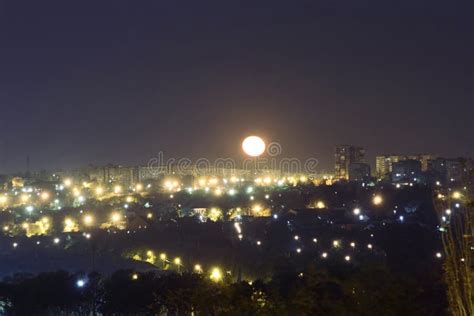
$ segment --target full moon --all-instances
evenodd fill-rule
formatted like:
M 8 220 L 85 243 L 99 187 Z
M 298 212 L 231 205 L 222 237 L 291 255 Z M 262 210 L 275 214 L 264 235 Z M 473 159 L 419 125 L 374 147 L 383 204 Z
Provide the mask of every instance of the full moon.
M 250 136 L 246 138 L 245 138 L 243 142 L 242 143 L 242 148 L 244 152 L 248 155 L 253 157 L 257 157 L 264 153 L 266 147 L 265 143 L 262 138 L 261 138 L 257 136 Z

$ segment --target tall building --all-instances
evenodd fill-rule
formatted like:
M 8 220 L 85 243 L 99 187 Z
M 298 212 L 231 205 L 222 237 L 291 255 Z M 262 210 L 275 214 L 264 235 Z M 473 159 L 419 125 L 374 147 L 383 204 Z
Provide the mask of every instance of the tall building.
M 401 161 L 410 160 L 415 160 L 421 162 L 421 171 L 427 171 L 428 167 L 429 161 L 437 158 L 433 155 L 428 154 L 408 155 L 396 155 L 390 154 L 392 155 L 384 155 L 376 156 L 376 174 L 379 179 L 384 177 L 388 174 L 392 173 L 393 169 L 393 164 Z
M 99 184 L 109 185 L 112 184 L 119 184 L 127 187 L 131 186 L 138 181 L 138 168 L 134 167 L 127 166 L 113 165 L 110 164 L 105 166 L 89 166 L 85 168 L 80 170 L 81 173 L 87 175 L 87 181 L 93 181 Z M 78 179 L 77 175 L 72 177 L 75 179 Z
M 362 182 L 363 181 L 369 181 L 371 176 L 371 169 L 369 165 L 365 163 L 352 163 L 350 164 L 349 165 L 349 180 L 352 181 Z
M 409 183 L 414 182 L 416 183 L 421 181 L 422 169 L 422 163 L 418 160 L 406 159 L 408 160 L 402 160 L 397 162 L 392 165 L 392 182 L 405 182 Z
M 380 156 L 376 156 L 376 172 L 377 178 L 382 178 L 391 173 L 393 168 L 393 164 L 403 160 L 406 160 L 406 156 L 394 155 L 384 155 Z
M 428 165 L 430 160 L 436 159 L 436 157 L 435 155 L 427 154 L 419 154 L 417 155 L 408 155 L 407 159 L 420 161 L 421 165 L 421 170 L 423 171 L 427 171 L 428 169 Z
M 437 181 L 443 184 L 454 183 L 464 183 L 469 182 L 471 175 L 474 169 L 474 164 L 471 159 L 461 158 L 445 159 L 447 158 L 438 158 L 429 161 L 429 172 L 433 179 L 433 181 Z
M 343 145 L 335 147 L 335 179 L 344 179 L 349 180 L 349 165 L 352 163 L 365 163 L 365 149 L 361 147 L 357 147 L 349 145 Z

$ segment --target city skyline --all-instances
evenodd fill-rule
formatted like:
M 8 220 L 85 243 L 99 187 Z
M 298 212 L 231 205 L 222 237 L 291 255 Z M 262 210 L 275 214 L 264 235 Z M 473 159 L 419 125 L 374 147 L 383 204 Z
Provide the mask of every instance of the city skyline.
M 352 147 L 363 152 L 362 159 L 344 163 L 347 169 L 351 163 L 362 163 L 369 166 L 372 170 L 372 176 L 378 176 L 377 168 L 385 169 L 389 168 L 380 166 L 381 160 L 393 158 L 395 162 L 401 160 L 418 160 L 423 161 L 423 170 L 426 170 L 427 164 L 430 160 L 443 159 L 453 160 L 460 159 L 473 160 L 473 157 L 449 156 L 442 156 L 429 153 L 413 153 L 403 154 L 391 152 L 387 153 L 372 155 L 366 155 L 367 148 L 346 144 L 333 147 L 332 161 L 329 161 L 327 166 L 321 166 L 319 159 L 312 157 L 307 157 L 303 159 L 286 155 L 282 155 L 281 152 L 271 153 L 271 148 L 266 147 L 258 161 L 259 169 L 264 170 L 283 170 L 290 173 L 323 174 L 334 174 L 339 179 L 339 168 L 338 148 L 344 147 L 348 148 Z M 36 168 L 31 166 L 31 158 L 29 154 L 25 157 L 23 169 L 2 173 L 5 175 L 24 174 L 26 172 L 36 172 L 49 171 L 47 172 L 74 170 L 90 167 L 123 166 L 132 167 L 169 167 L 184 166 L 184 168 L 191 167 L 199 169 L 199 165 L 205 169 L 222 167 L 232 169 L 251 170 L 251 166 L 256 163 L 243 150 L 237 158 L 227 157 L 217 157 L 213 159 L 205 157 L 198 157 L 194 159 L 187 157 L 173 157 L 165 156 L 164 152 L 160 151 L 154 156 L 140 162 L 129 162 L 109 161 L 105 162 L 93 161 L 82 163 L 72 166 L 53 165 L 49 168 Z M 292 162 L 298 163 L 299 167 L 292 171 L 284 170 L 285 165 Z M 311 170 L 304 170 L 305 163 L 312 163 Z M 281 145 L 273 141 L 270 145 L 280 146 Z M 343 178 L 348 175 L 346 170 Z
M 474 123 L 474 1 L 409 0 L 275 0 L 271 1 L 215 0 L 102 0 L 98 1 L 30 0 L 0 0 L 0 315 L 428 315 L 474 316 Z
M 0 172 L 6 173 L 24 170 L 26 155 L 30 156 L 32 169 L 72 168 L 91 163 L 140 164 L 162 151 L 170 157 L 240 158 L 239 143 L 248 134 L 258 134 L 270 141 L 279 141 L 285 150 L 281 155 L 303 159 L 315 156 L 324 170 L 332 170 L 334 147 L 340 144 L 353 144 L 366 148 L 369 161 L 381 154 L 432 153 L 443 157 L 474 156 L 471 136 L 474 132 L 471 120 L 473 112 L 472 76 L 473 30 L 470 15 L 472 3 L 464 0 L 448 6 L 444 2 L 419 0 L 408 4 L 393 2 L 362 4 L 345 1 L 337 3 L 302 3 L 272 2 L 271 11 L 263 4 L 242 5 L 235 3 L 218 4 L 208 1 L 178 4 L 146 3 L 137 6 L 128 1 L 72 4 L 0 1 L 0 104 L 2 111 L 0 122 Z

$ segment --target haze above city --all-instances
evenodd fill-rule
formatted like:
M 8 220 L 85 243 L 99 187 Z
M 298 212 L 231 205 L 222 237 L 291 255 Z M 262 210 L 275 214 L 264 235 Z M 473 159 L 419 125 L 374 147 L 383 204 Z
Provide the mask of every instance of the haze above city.
M 472 19 L 473 1 L 387 1 L 383 5 L 377 1 L 273 1 L 269 2 L 215 1 L 145 1 L 138 4 L 134 1 L 15 1 L 1 0 L 0 8 L 0 174 L 26 170 L 26 155 L 30 156 L 32 170 L 77 167 L 92 163 L 140 164 L 163 151 L 166 157 L 211 158 L 241 156 L 240 143 L 246 135 L 256 134 L 282 145 L 284 156 L 300 158 L 315 157 L 321 162 L 321 168 L 332 170 L 335 146 L 343 143 L 366 147 L 369 163 L 378 154 L 406 154 L 429 153 L 450 157 L 474 155 L 472 143 L 474 106 L 473 84 L 474 28 Z

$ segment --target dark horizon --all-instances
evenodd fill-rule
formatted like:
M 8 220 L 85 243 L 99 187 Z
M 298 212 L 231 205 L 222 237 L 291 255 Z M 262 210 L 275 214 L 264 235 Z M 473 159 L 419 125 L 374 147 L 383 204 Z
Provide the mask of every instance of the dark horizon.
M 428 153 L 447 157 L 474 156 L 473 135 L 474 99 L 473 88 L 474 25 L 472 1 L 445 2 L 420 0 L 403 3 L 396 1 L 367 1 L 355 3 L 351 1 L 313 1 L 257 3 L 229 1 L 184 1 L 176 3 L 117 1 L 66 3 L 59 1 L 0 1 L 0 174 L 26 170 L 26 155 L 30 155 L 32 170 L 78 167 L 92 163 L 142 164 L 162 150 L 167 158 L 240 157 L 240 142 L 247 135 L 256 134 L 282 145 L 283 156 L 301 158 L 313 157 L 321 161 L 321 169 L 332 170 L 334 146 L 346 143 L 366 147 L 368 160 L 372 165 L 375 155 L 392 153 L 403 154 Z

